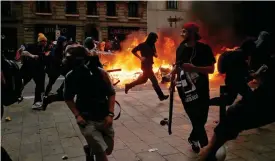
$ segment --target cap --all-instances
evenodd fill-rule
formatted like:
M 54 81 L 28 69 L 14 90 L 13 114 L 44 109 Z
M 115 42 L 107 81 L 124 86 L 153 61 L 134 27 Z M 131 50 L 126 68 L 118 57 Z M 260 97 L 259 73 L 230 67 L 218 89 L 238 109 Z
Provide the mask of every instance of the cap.
M 196 34 L 195 35 L 197 40 L 201 39 L 201 36 L 199 34 L 199 27 L 196 23 L 192 22 L 189 22 L 185 24 L 184 23 L 183 28 L 189 32 L 190 33 Z

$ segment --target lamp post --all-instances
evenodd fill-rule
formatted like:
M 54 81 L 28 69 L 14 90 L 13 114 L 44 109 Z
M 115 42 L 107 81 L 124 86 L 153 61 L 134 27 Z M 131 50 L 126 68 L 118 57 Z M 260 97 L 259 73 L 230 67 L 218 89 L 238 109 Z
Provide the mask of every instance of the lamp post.
M 177 22 L 182 21 L 180 20 L 184 20 L 180 17 L 175 16 L 175 18 L 172 18 L 171 15 L 167 20 L 169 23 L 171 28 L 174 22 L 175 24 L 175 29 L 177 26 Z

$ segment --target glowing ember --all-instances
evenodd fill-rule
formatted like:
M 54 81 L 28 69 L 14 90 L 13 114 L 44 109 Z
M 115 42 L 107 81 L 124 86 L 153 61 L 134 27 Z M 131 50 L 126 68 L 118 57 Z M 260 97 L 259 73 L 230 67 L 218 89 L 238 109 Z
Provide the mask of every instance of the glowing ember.
M 110 73 L 111 77 L 115 80 L 120 80 L 119 87 L 124 87 L 125 84 L 131 82 L 137 78 L 142 72 L 140 68 L 141 64 L 140 60 L 131 53 L 132 49 L 140 43 L 145 42 L 146 36 L 139 33 L 134 33 L 127 37 L 126 41 L 121 43 L 122 50 L 113 54 L 115 55 L 101 55 L 100 58 L 102 63 L 105 64 L 105 69 L 109 70 L 110 69 L 122 69 L 122 71 Z M 156 44 L 156 48 L 158 56 L 159 57 L 154 59 L 153 71 L 155 72 L 158 79 L 161 80 L 161 73 L 160 68 L 165 69 L 172 69 L 172 65 L 175 61 L 176 50 L 178 45 L 181 42 L 176 42 L 173 38 L 165 36 L 158 34 L 159 38 Z M 223 79 L 223 76 L 219 74 L 217 68 L 217 64 L 215 64 L 215 69 L 214 73 L 209 75 L 210 81 L 214 81 L 218 82 L 218 80 Z M 222 50 L 230 51 L 234 49 L 223 48 Z M 216 54 L 215 58 L 218 60 L 220 54 Z

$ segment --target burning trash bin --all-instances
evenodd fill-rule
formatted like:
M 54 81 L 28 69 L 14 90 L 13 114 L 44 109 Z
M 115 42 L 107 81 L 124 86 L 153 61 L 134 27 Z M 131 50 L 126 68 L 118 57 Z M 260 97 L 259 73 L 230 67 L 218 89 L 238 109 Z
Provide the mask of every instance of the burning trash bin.
M 170 82 L 170 75 L 172 68 L 172 66 L 160 66 L 159 71 L 160 76 L 161 78 L 161 82 L 162 84 Z

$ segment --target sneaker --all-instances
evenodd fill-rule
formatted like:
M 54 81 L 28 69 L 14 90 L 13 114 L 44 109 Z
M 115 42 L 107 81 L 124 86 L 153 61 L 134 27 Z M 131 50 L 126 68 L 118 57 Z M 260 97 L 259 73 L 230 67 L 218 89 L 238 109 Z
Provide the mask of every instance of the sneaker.
M 161 97 L 159 97 L 160 101 L 163 101 L 169 98 L 169 95 L 165 95 Z
M 17 101 L 18 103 L 18 104 L 22 102 L 24 98 L 22 97 L 24 96 L 20 96 Z
M 199 141 L 193 141 L 189 139 L 188 140 L 189 144 L 191 145 L 192 149 L 195 153 L 199 153 L 200 151 Z
M 32 107 L 33 110 L 38 110 L 42 108 L 42 102 L 35 102 Z

